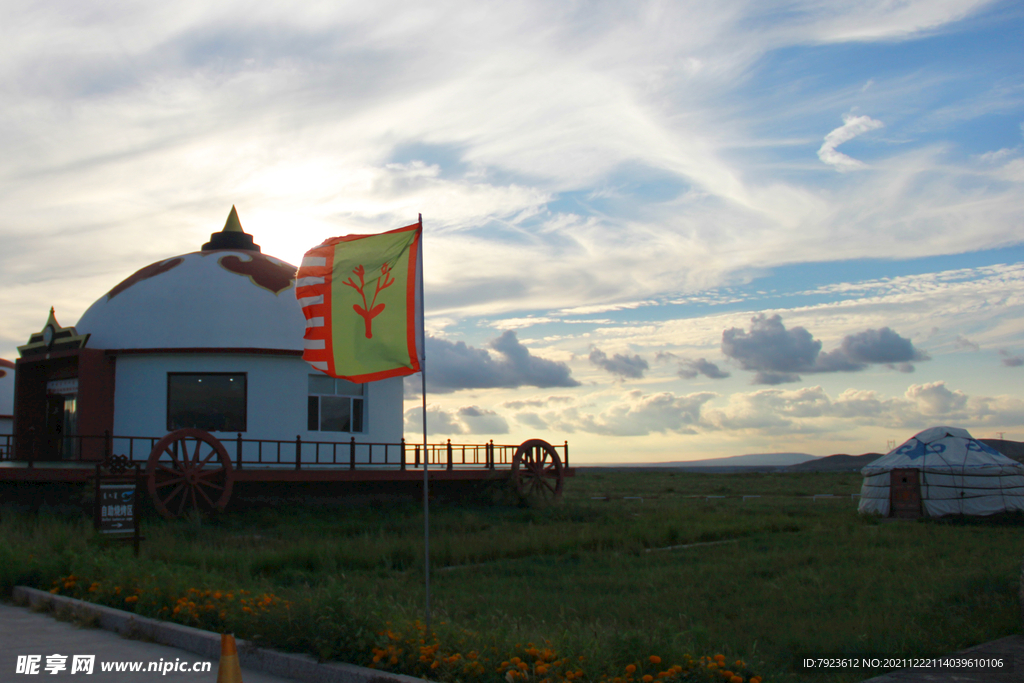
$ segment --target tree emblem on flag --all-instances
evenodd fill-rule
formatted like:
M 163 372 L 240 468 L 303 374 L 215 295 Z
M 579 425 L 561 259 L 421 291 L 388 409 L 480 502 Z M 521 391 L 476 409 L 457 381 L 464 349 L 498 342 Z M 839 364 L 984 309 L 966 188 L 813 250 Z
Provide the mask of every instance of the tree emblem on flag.
M 359 279 L 359 285 L 357 286 L 351 276 L 343 284 L 352 287 L 362 296 L 363 305 L 354 304 L 351 308 L 363 318 L 365 327 L 365 337 L 368 339 L 372 338 L 372 319 L 381 313 L 385 307 L 384 303 L 376 304 L 377 298 L 381 291 L 393 284 L 395 280 L 391 275 L 391 266 L 388 262 L 380 266 L 381 276 L 377 280 L 373 297 L 369 305 L 367 304 L 364 279 L 365 269 L 361 263 L 352 271 Z

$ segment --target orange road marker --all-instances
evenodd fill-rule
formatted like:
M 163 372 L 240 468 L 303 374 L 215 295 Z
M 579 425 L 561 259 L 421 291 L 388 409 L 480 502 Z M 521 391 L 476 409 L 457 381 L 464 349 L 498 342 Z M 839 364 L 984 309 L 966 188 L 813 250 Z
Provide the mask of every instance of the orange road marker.
M 235 639 L 232 634 L 222 634 L 221 639 L 221 655 L 218 670 L 217 683 L 243 683 L 239 660 L 237 652 Z

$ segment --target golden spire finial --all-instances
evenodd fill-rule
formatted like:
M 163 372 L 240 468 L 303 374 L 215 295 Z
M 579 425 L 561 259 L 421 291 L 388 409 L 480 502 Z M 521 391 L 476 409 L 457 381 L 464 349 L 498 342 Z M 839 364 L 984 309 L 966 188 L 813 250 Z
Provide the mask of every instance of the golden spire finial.
M 235 206 L 233 205 L 222 232 L 232 232 L 243 233 L 244 231 L 241 226 Z

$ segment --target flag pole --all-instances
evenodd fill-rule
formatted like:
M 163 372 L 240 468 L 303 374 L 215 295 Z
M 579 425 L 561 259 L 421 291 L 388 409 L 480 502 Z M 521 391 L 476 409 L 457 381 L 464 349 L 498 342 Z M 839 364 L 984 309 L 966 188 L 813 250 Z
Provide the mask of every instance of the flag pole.
M 430 634 L 430 619 L 431 615 L 430 596 L 429 494 L 429 480 L 428 476 L 429 456 L 427 436 L 427 411 L 425 369 L 425 362 L 424 297 L 422 260 L 423 248 L 423 227 L 422 214 L 419 214 L 420 238 L 420 247 L 419 252 L 420 266 L 418 270 L 421 309 L 420 314 L 420 363 L 423 437 L 423 494 L 424 528 L 425 604 L 425 623 L 426 635 Z

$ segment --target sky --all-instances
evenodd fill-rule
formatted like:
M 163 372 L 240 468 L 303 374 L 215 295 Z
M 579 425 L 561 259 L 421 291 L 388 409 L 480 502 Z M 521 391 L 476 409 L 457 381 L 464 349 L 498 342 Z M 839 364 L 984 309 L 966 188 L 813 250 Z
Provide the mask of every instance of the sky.
M 975 436 L 1024 440 L 1024 165 L 1024 5 L 980 0 L 632 2 L 199 2 L 129 3 L 84 1 L 12 4 L 0 30 L 0 357 L 12 359 L 54 305 L 59 323 L 69 326 L 115 283 L 151 262 L 195 250 L 221 227 L 232 204 L 263 251 L 293 263 L 326 237 L 397 229 L 423 215 L 428 425 L 432 441 L 517 443 L 533 437 L 568 443 L 575 464 L 676 461 L 763 452 L 840 453 L 883 452 L 930 425 L 967 427 Z M 406 431 L 412 439 L 422 430 L 418 375 L 406 383 Z

